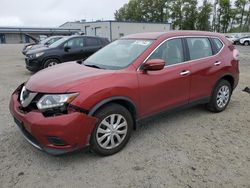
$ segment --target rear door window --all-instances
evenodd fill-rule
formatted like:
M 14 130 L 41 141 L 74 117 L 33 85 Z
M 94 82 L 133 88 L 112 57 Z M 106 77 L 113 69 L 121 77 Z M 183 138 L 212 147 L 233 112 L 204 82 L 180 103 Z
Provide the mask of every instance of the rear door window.
M 203 58 L 208 57 L 213 55 L 212 50 L 211 44 L 208 38 L 202 37 L 189 37 L 191 38 L 186 38 L 189 50 L 190 56 L 190 60 L 194 60 Z
M 84 44 L 83 38 L 75 38 L 71 39 L 64 44 L 64 47 L 70 47 L 70 49 L 74 49 L 83 48 Z
M 96 46 L 100 45 L 100 42 L 98 38 L 94 38 L 88 37 L 86 39 L 86 45 L 89 46 Z

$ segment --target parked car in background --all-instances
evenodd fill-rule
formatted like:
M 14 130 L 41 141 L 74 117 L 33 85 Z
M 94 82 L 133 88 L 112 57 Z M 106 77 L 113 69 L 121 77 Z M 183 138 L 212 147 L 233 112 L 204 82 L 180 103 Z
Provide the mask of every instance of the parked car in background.
M 235 46 L 236 45 L 240 45 L 240 43 L 241 45 L 240 40 L 245 38 L 249 38 L 250 36 L 246 36 L 244 37 L 240 37 L 234 41 Z
M 231 35 L 233 36 L 225 36 L 228 40 L 234 44 L 238 43 L 236 42 L 239 38 L 235 36 Z
M 29 50 L 34 50 L 42 47 L 51 45 L 52 44 L 58 40 L 64 37 L 65 36 L 52 36 L 47 38 L 43 40 L 42 40 L 36 44 L 33 44 L 27 45 L 23 48 L 22 52 L 25 56 Z
M 30 35 L 26 33 L 24 34 L 25 36 L 26 37 L 32 40 L 34 42 L 29 43 L 25 45 L 22 51 L 23 55 L 27 54 L 26 53 L 26 49 L 28 49 L 32 47 L 33 45 L 37 45 L 40 41 L 36 38 L 31 35 Z
M 250 44 L 250 36 L 247 36 L 240 39 L 240 44 L 242 45 L 249 46 Z
M 29 50 L 26 55 L 26 68 L 30 71 L 35 72 L 48 67 L 56 65 L 60 63 L 85 59 L 97 51 L 105 46 L 109 43 L 109 40 L 105 38 L 75 35 L 73 36 L 65 37 L 48 46 L 45 46 L 41 48 L 33 50 Z
M 223 36 L 219 34 L 207 32 L 183 31 L 174 31 L 165 33 L 144 33 L 131 35 L 115 41 L 91 56 L 81 64 L 73 62 L 65 63 L 37 73 L 26 82 L 18 87 L 11 96 L 10 111 L 24 136 L 35 147 L 54 155 L 66 153 L 89 145 L 94 152 L 103 155 L 111 155 L 121 150 L 129 140 L 132 131 L 136 126 L 136 122 L 153 115 L 168 110 L 198 104 L 205 104 L 209 110 L 216 113 L 225 110 L 228 105 L 234 89 L 237 85 L 239 80 L 238 53 L 234 46 Z M 69 37 L 57 42 L 51 50 L 35 52 L 33 56 L 41 56 L 54 51 L 65 59 L 72 60 L 74 52 L 79 59 L 84 58 L 82 52 L 94 53 L 99 43 L 101 48 L 105 39 L 93 37 Z M 55 61 L 44 61 L 42 57 L 40 61 L 50 63 Z

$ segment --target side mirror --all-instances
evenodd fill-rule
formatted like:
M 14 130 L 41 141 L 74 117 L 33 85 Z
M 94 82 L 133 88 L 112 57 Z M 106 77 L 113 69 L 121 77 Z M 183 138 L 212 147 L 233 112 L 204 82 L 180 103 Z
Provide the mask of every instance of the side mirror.
M 163 59 L 150 59 L 152 60 L 148 60 L 143 66 L 143 70 L 146 71 L 157 71 L 162 70 L 165 66 L 166 63 L 165 62 Z
M 64 47 L 64 51 L 68 52 L 71 48 L 72 47 L 66 46 Z
M 47 42 L 43 45 L 48 46 L 49 44 L 49 42 Z

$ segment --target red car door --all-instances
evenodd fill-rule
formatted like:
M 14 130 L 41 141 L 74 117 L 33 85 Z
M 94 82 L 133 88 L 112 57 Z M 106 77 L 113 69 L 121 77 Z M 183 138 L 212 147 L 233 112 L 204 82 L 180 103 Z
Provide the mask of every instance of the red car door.
M 188 63 L 185 63 L 184 52 L 182 44 L 182 39 L 171 39 L 164 43 L 152 53 L 148 60 L 153 59 L 163 59 L 166 63 L 165 69 L 158 71 L 149 71 L 145 72 L 139 71 L 138 76 L 140 91 L 141 112 L 142 118 L 150 114 L 155 113 L 168 108 L 188 103 L 189 96 L 190 76 L 190 68 Z
M 190 94 L 190 101 L 192 101 L 211 96 L 211 92 L 215 83 L 216 79 L 218 79 L 218 74 L 220 74 L 220 70 L 222 65 L 223 59 L 222 57 L 215 55 L 214 57 L 213 54 L 211 44 L 208 38 L 204 37 L 188 37 L 190 38 L 186 38 L 188 46 L 190 57 L 190 68 L 192 73 L 191 77 Z

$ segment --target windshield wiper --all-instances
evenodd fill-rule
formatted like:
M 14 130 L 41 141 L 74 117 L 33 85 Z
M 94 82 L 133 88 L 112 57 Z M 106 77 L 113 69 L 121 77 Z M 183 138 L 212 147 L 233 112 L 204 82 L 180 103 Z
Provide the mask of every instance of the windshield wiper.
M 92 64 L 83 64 L 86 66 L 99 69 L 104 69 L 96 65 Z

